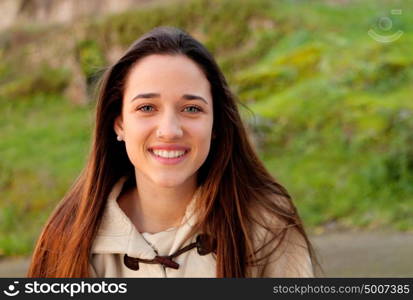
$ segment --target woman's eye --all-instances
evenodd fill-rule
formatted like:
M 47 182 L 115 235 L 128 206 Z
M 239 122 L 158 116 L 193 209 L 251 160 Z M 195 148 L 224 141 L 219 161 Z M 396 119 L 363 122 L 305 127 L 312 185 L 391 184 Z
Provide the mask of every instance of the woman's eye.
M 145 106 L 142 106 L 137 109 L 138 111 L 147 112 L 152 112 L 154 110 L 153 106 L 147 105 L 143 105 Z
M 186 112 L 195 113 L 202 111 L 199 107 L 195 106 L 187 106 L 189 107 L 185 107 L 184 109 Z

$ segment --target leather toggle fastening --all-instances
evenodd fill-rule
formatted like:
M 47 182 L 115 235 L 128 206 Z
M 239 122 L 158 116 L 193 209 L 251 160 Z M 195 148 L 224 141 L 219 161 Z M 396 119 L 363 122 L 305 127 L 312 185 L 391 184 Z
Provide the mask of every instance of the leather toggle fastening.
M 157 256 L 153 259 L 142 259 L 138 258 L 130 257 L 126 254 L 124 256 L 124 263 L 127 268 L 134 270 L 139 270 L 139 262 L 150 264 L 160 264 L 166 267 L 175 269 L 179 269 L 179 264 L 172 260 L 174 258 L 185 252 L 186 252 L 196 247 L 199 255 L 204 255 L 208 254 L 212 252 L 216 252 L 216 240 L 212 238 L 206 234 L 201 234 L 196 237 L 196 242 L 190 244 L 178 250 L 174 253 L 168 256 Z
M 198 235 L 196 239 L 196 245 L 198 254 L 202 256 L 208 254 L 212 252 L 216 252 L 216 246 L 217 248 L 216 242 L 217 241 L 206 234 L 200 234 L 202 235 Z
M 179 268 L 179 264 L 174 261 L 169 257 L 160 256 L 156 256 L 155 259 L 158 263 L 166 267 L 173 268 L 173 269 L 177 269 Z

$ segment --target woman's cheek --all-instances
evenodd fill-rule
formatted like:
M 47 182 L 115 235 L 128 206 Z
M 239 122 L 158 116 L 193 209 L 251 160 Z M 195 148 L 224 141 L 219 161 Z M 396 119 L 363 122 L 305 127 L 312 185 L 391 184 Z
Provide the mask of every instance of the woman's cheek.
M 212 128 L 212 122 L 207 122 L 203 121 L 205 122 L 198 122 L 194 124 L 191 125 L 191 136 L 197 139 L 197 146 L 199 152 L 203 154 L 203 156 L 207 156 L 209 152 L 211 142 Z
M 135 166 L 145 158 L 146 152 L 147 146 L 148 148 L 151 141 L 151 129 L 152 125 L 150 120 L 146 121 L 142 119 L 134 119 L 130 120 L 125 128 L 125 141 L 127 153 L 130 160 Z

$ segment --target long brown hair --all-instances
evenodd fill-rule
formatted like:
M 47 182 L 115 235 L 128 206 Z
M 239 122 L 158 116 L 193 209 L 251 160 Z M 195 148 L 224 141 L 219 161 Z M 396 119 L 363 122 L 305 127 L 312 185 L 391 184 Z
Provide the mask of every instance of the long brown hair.
M 261 211 L 274 218 L 283 221 L 284 229 L 295 227 L 306 242 L 313 260 L 313 251 L 296 210 L 287 191 L 269 174 L 252 147 L 238 110 L 235 98 L 230 91 L 227 83 L 215 60 L 203 45 L 186 33 L 178 29 L 169 27 L 158 27 L 138 39 L 115 64 L 106 70 L 99 85 L 96 112 L 96 121 L 91 149 L 86 166 L 71 188 L 57 207 L 44 228 L 36 245 L 28 273 L 29 277 L 88 277 L 91 247 L 99 226 L 108 195 L 112 187 L 124 175 L 134 176 L 134 167 L 129 160 L 123 143 L 117 143 L 113 126 L 115 118 L 121 113 L 123 91 L 126 77 L 133 64 L 143 57 L 153 54 L 184 55 L 191 59 L 201 67 L 211 86 L 214 119 L 213 130 L 215 137 L 212 141 L 210 152 L 205 162 L 198 171 L 199 199 L 196 204 L 199 215 L 198 222 L 194 227 L 188 237 L 200 230 L 213 236 L 217 240 L 216 261 L 216 277 L 248 277 L 248 266 L 258 263 L 266 257 L 256 258 L 257 251 L 254 247 L 251 227 L 255 224 L 265 227 L 280 241 L 275 247 L 279 247 L 287 230 L 281 230 L 268 227 L 256 212 Z

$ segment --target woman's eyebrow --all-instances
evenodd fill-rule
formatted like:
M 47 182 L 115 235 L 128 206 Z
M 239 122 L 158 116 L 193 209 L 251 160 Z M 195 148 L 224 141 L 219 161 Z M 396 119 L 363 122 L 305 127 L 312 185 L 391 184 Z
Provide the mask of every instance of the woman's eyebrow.
M 145 99 L 152 98 L 159 98 L 161 94 L 157 93 L 143 93 L 136 95 L 131 101 L 131 102 L 137 99 L 141 98 Z M 189 94 L 185 94 L 181 97 L 184 99 L 189 100 L 200 100 L 208 104 L 208 102 L 202 97 L 197 95 Z
M 142 98 L 146 99 L 151 98 L 159 98 L 160 96 L 160 94 L 158 93 L 142 93 L 137 95 L 129 102 L 132 102 L 137 99 Z
M 200 100 L 206 103 L 207 104 L 209 103 L 202 97 L 197 95 L 189 94 L 185 94 L 181 97 L 184 99 L 189 100 Z

